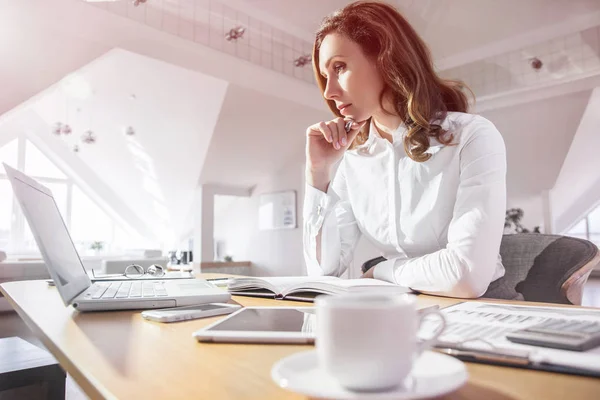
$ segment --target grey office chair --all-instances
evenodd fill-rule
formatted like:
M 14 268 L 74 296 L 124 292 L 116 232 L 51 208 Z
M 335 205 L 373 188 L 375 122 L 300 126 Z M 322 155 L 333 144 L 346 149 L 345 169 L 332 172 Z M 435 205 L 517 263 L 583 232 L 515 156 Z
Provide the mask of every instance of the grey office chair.
M 503 264 L 506 271 L 505 276 L 492 283 L 482 298 L 492 298 L 581 305 L 583 288 L 591 272 L 600 262 L 600 253 L 597 246 L 587 240 L 565 236 L 530 233 L 503 235 L 500 250 Z M 362 267 L 363 273 L 386 258 L 378 257 L 364 263 Z

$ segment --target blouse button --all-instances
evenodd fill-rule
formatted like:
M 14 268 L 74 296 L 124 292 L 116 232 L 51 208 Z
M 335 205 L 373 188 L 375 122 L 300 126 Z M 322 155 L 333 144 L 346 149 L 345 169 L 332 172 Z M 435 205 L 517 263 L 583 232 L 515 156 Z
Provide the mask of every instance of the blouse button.
M 320 217 L 322 215 L 323 207 L 319 205 L 318 207 L 317 205 L 317 213 Z

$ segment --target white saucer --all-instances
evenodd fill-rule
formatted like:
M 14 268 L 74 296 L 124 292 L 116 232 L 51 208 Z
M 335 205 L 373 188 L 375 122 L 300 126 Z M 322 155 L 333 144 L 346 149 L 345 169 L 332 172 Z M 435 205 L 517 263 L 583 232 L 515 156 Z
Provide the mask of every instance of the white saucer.
M 439 396 L 453 391 L 463 385 L 468 380 L 468 373 L 463 363 L 459 360 L 443 354 L 427 351 L 416 361 L 411 373 L 413 383 L 409 389 L 402 388 L 383 392 L 356 392 L 343 388 L 337 381 L 318 366 L 316 350 L 311 350 L 286 357 L 275 364 L 271 371 L 271 377 L 282 388 L 309 396 L 331 399 L 414 399 Z

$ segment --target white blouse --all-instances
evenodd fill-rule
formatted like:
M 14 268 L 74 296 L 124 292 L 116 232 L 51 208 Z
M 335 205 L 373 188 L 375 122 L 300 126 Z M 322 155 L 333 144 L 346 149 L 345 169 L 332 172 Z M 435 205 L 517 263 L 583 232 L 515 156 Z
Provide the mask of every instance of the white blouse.
M 346 152 L 326 194 L 307 184 L 304 203 L 304 255 L 309 275 L 341 275 L 352 261 L 355 246 L 362 234 L 388 259 L 374 268 L 375 278 L 399 284 L 421 292 L 444 296 L 473 298 L 483 295 L 490 283 L 505 274 L 498 251 L 503 232 L 506 203 L 506 151 L 502 136 L 491 122 L 478 115 L 450 112 L 441 127 L 454 134 L 453 145 L 444 146 L 431 137 L 428 152 L 433 155 L 428 161 L 420 163 L 408 158 L 402 144 L 406 128 L 403 124 L 393 134 L 393 144 L 381 137 L 373 124 L 366 143 Z M 321 228 L 321 264 L 316 259 L 316 238 Z

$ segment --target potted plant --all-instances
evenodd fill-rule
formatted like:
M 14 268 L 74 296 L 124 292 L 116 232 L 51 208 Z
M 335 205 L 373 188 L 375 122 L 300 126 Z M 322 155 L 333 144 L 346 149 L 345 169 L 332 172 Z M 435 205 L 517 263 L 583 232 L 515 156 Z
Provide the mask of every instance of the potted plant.
M 529 233 L 530 231 L 521 225 L 521 221 L 524 215 L 524 211 L 520 208 L 512 208 L 507 210 L 506 209 L 505 219 L 504 232 L 505 234 L 524 233 Z M 533 229 L 533 233 L 540 233 L 540 229 L 538 225 Z
M 102 251 L 104 247 L 104 243 L 101 241 L 95 241 L 90 245 L 90 249 L 94 251 L 97 254 Z

